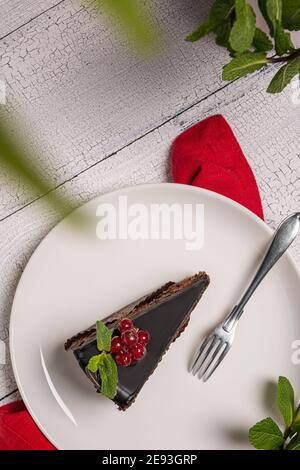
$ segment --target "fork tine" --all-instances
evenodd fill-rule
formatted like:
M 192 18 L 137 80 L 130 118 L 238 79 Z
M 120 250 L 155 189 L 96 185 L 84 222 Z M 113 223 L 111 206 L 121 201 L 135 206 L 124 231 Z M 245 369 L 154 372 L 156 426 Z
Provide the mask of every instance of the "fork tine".
M 207 355 L 207 360 L 205 365 L 201 368 L 199 368 L 199 372 L 198 377 L 200 380 L 205 374 L 213 363 L 223 344 L 224 344 L 220 338 L 216 337 L 214 344 L 218 343 L 215 349 L 212 353 L 210 357 L 209 356 L 208 352 Z
M 209 335 L 206 342 L 204 347 L 201 346 L 201 351 L 197 359 L 194 364 L 192 372 L 194 376 L 195 375 L 196 375 L 201 367 L 202 367 L 206 359 L 210 353 L 214 345 L 215 341 L 215 335 Z M 208 346 L 207 350 L 206 346 Z
M 201 346 L 196 351 L 194 355 L 189 368 L 189 372 L 193 372 L 195 365 L 198 360 L 204 349 L 207 345 L 209 340 L 211 337 L 211 335 L 207 335 L 202 342 Z
M 211 369 L 204 375 L 203 380 L 205 382 L 208 380 L 220 364 L 228 352 L 230 348 L 228 342 L 226 342 L 222 344 L 224 345 L 225 343 L 225 347 L 219 356 L 216 360 L 215 363 Z

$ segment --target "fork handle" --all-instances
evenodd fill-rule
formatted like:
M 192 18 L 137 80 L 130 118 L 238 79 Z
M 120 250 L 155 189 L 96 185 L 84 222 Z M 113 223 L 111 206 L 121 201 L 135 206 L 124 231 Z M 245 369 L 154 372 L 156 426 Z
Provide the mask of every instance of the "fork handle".
M 291 244 L 299 232 L 300 226 L 300 212 L 297 212 L 286 218 L 277 229 L 273 237 L 269 248 L 258 270 L 248 288 L 238 304 L 234 308 L 225 321 L 223 327 L 226 331 L 230 331 L 236 324 L 242 314 L 246 304 L 254 292 L 266 275 L 284 253 Z

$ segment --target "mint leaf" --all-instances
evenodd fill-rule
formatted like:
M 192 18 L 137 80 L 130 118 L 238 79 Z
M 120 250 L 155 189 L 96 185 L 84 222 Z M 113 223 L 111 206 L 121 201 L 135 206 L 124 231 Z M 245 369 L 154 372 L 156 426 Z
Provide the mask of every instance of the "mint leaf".
M 87 367 L 92 373 L 96 373 L 98 371 L 100 360 L 101 362 L 101 353 L 100 355 L 96 355 L 91 357 L 88 363 Z
M 256 19 L 255 14 L 252 8 L 243 0 L 236 0 L 235 5 L 236 19 L 234 23 L 230 33 L 229 40 L 230 45 L 234 51 L 240 53 L 244 52 L 248 50 L 252 44 L 255 32 L 256 24 Z
M 293 45 L 290 36 L 290 34 L 285 32 L 282 23 L 282 10 L 283 12 L 282 0 L 266 0 L 266 13 L 272 26 L 271 32 L 275 39 L 275 47 L 277 55 L 282 55 L 286 53 L 293 48 Z
M 117 366 L 111 354 L 103 354 L 99 363 L 99 372 L 101 380 L 101 393 L 112 400 L 116 395 L 118 379 L 118 375 Z
M 277 399 L 277 403 L 280 411 L 283 417 L 285 423 L 287 427 L 290 427 L 293 421 L 294 413 L 294 391 L 292 385 L 286 377 L 280 376 L 278 382 Z
M 199 27 L 186 37 L 185 40 L 190 42 L 194 42 L 199 40 L 213 31 L 221 25 L 225 21 L 229 18 L 231 14 L 234 10 L 234 0 L 215 0 L 210 11 L 209 19 L 199 25 Z
M 291 31 L 296 30 L 300 30 L 300 0 L 283 0 L 283 24 L 285 28 Z
M 292 60 L 282 67 L 280 69 L 276 74 L 272 80 L 268 87 L 267 92 L 272 93 L 278 93 L 282 91 L 300 71 L 300 57 Z
M 112 331 L 106 327 L 106 326 L 103 322 L 99 321 L 96 322 L 97 342 L 97 347 L 100 351 L 104 351 L 109 352 L 111 348 Z
M 293 44 L 291 40 L 290 33 L 285 32 L 280 22 L 276 20 L 275 27 L 275 45 L 276 53 L 280 56 L 285 54 L 291 50 L 292 48 L 293 50 Z
M 273 49 L 273 44 L 271 40 L 265 32 L 258 28 L 255 29 L 255 34 L 253 40 L 253 45 L 257 52 L 264 52 L 269 51 Z
M 229 36 L 231 29 L 231 23 L 228 21 L 223 23 L 219 26 L 214 31 L 216 35 L 216 44 L 227 48 L 230 50 L 229 40 Z
M 215 0 L 215 1 L 212 6 L 210 11 L 209 20 L 217 25 L 219 25 L 223 22 L 229 19 L 232 13 L 233 14 L 234 13 L 235 1 L 236 0 Z
M 258 4 L 261 12 L 267 24 L 268 24 L 271 35 L 274 36 L 273 25 L 268 15 L 267 10 L 267 0 L 258 0 Z
M 266 12 L 267 16 L 272 24 L 274 32 L 276 29 L 276 23 L 277 23 L 281 24 L 282 20 L 282 0 L 267 0 L 266 3 Z
M 266 54 L 263 52 L 256 53 L 251 51 L 251 53 L 247 53 L 237 57 L 233 59 L 230 63 L 226 65 L 223 69 L 222 80 L 232 80 L 236 78 L 241 77 L 254 72 L 258 70 L 264 66 L 267 62 Z
M 185 40 L 189 42 L 194 42 L 199 40 L 213 31 L 215 27 L 215 23 L 214 23 L 210 21 L 205 21 L 207 22 L 202 23 L 199 27 L 186 37 Z
M 255 424 L 249 431 L 249 438 L 250 442 L 256 449 L 265 450 L 272 450 L 279 449 L 283 445 L 284 441 L 283 435 L 277 424 L 269 417 Z
M 300 450 L 300 434 L 296 434 L 290 441 L 287 446 L 286 449 L 287 450 Z
M 299 405 L 295 412 L 293 420 L 292 427 L 291 427 L 293 432 L 299 432 L 300 434 L 300 405 Z

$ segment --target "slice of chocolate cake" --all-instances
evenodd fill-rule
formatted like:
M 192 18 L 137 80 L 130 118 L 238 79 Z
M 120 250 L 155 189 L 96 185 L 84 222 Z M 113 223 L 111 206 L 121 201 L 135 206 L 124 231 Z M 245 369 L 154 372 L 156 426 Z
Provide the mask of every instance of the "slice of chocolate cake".
M 195 307 L 209 284 L 209 278 L 206 273 L 201 272 L 178 282 L 169 282 L 149 295 L 145 296 L 105 318 L 100 323 L 109 329 L 113 337 L 111 354 L 117 365 L 117 384 L 113 400 L 121 410 L 127 409 L 133 402 L 143 386 L 155 369 L 172 342 L 177 338 L 187 325 L 192 311 Z M 99 341 L 97 347 L 97 329 L 95 325 L 90 328 L 79 333 L 66 341 L 65 350 L 72 350 L 81 368 L 99 392 L 101 389 L 101 375 L 97 372 L 91 372 L 89 364 L 92 357 L 99 357 Z M 125 352 L 118 353 L 119 343 L 118 339 L 122 334 L 122 342 L 126 341 Z M 120 321 L 127 319 L 123 324 L 122 328 L 129 329 L 131 323 L 133 330 L 121 333 Z M 137 341 L 141 341 L 142 345 L 133 344 Z M 125 367 L 127 359 L 131 365 Z M 131 341 L 134 346 L 129 346 Z

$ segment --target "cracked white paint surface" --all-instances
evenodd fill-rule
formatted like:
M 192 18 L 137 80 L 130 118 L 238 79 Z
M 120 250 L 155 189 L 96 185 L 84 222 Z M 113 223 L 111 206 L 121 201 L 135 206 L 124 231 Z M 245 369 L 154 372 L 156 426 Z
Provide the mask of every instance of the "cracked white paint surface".
M 122 36 L 114 34 L 106 17 L 87 9 L 77 0 L 65 0 L 0 41 L 0 70 L 7 83 L 7 108 L 23 126 L 23 134 L 32 139 L 32 146 L 38 155 L 37 160 L 43 164 L 46 173 L 56 186 L 121 148 L 216 90 L 222 85 L 220 77 L 222 64 L 227 58 L 226 51 L 216 46 L 210 38 L 206 38 L 201 45 L 186 43 L 183 38 L 207 15 L 209 2 L 189 0 L 152 0 L 153 8 L 165 31 L 165 45 L 159 54 L 144 60 L 129 49 Z M 32 197 L 15 178 L 3 176 L 0 172 L 0 220 L 30 201 Z
M 56 184 L 69 180 L 58 191 L 67 192 L 78 205 L 109 190 L 141 183 L 169 181 L 168 153 L 172 140 L 186 128 L 212 114 L 221 113 L 228 119 L 254 171 L 260 188 L 266 220 L 274 228 L 284 216 L 300 208 L 300 107 L 293 104 L 291 87 L 278 96 L 266 95 L 265 89 L 272 76 L 272 71 L 263 72 L 231 84 L 204 100 L 206 95 L 221 87 L 218 76 L 223 54 L 209 40 L 200 47 L 182 44 L 182 37 L 195 22 L 193 1 L 175 1 L 176 9 L 171 16 L 169 1 L 162 5 L 160 15 L 164 17 L 174 41 L 168 52 L 168 62 L 157 63 L 151 73 L 132 56 L 125 61 L 122 46 L 116 41 L 107 28 L 88 22 L 88 13 L 75 3 L 67 0 L 51 11 L 50 19 L 42 15 L 18 32 L 8 36 L 5 47 L 11 90 L 10 107 L 24 112 L 37 134 L 35 145 L 43 143 L 43 159 Z M 31 198 L 20 184 L 14 187 L 14 179 L 1 170 L 0 196 L 2 217 L 7 216 L 0 224 L 0 337 L 7 345 L 10 310 L 17 282 L 32 252 L 40 241 L 57 221 L 57 216 L 40 200 L 23 207 Z M 17 389 L 8 358 L 8 364 L 0 366 L 0 399 Z M 20 59 L 22 44 L 30 44 L 31 37 L 34 50 Z M 291 249 L 300 268 L 300 239 Z M 92 50 L 92 45 L 102 37 L 100 51 Z M 92 54 L 93 63 L 84 65 L 84 59 Z M 53 51 L 48 63 L 43 54 Z M 26 78 L 26 87 L 20 79 L 22 73 Z M 14 393 L 0 403 L 17 397 Z M 98 100 L 108 92 L 109 99 Z M 104 158 L 123 147 L 109 158 Z M 21 210 L 9 216 L 16 208 Z

